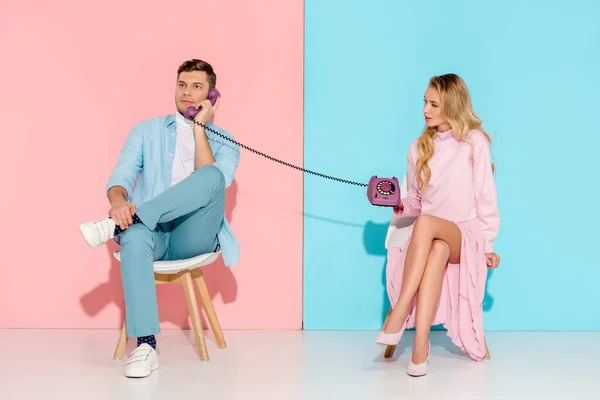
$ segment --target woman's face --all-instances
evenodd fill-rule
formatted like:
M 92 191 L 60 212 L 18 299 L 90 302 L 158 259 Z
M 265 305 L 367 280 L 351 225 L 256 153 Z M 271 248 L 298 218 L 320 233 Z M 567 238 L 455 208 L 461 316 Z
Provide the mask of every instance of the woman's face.
M 450 125 L 447 121 L 443 119 L 441 109 L 442 111 L 442 106 L 439 93 L 434 87 L 429 87 L 426 91 L 424 97 L 424 103 L 423 112 L 425 119 L 425 121 L 428 127 L 436 127 L 438 131 L 442 132 L 446 131 L 450 129 Z

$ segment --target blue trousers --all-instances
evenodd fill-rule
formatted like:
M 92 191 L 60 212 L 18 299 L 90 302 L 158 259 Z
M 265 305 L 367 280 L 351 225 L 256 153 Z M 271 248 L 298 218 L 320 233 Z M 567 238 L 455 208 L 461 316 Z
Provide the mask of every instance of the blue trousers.
M 121 235 L 121 271 L 126 312 L 127 337 L 136 337 L 154 335 L 160 333 L 160 328 L 153 265 L 153 261 L 183 259 L 214 251 L 218 245 L 218 234 L 225 211 L 225 184 L 223 175 L 214 165 L 206 165 L 153 199 L 137 207 L 137 214 L 142 222 L 130 226 Z

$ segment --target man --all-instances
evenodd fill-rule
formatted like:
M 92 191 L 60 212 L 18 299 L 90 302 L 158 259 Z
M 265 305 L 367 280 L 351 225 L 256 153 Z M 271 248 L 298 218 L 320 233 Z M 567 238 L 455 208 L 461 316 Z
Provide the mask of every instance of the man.
M 220 248 L 226 265 L 235 265 L 239 259 L 239 245 L 225 217 L 225 189 L 230 186 L 239 162 L 239 150 L 238 146 L 214 134 L 211 129 L 233 139 L 229 133 L 212 124 L 210 120 L 219 106 L 220 98 L 213 106 L 207 98 L 210 90 L 216 87 L 216 76 L 210 63 L 195 59 L 184 62 L 178 69 L 175 96 L 177 113 L 144 121 L 135 125 L 128 136 L 106 188 L 110 204 L 109 217 L 84 223 L 79 228 L 90 247 L 95 248 L 113 238 L 121 247 L 121 269 L 126 310 L 127 337 L 137 337 L 137 347 L 131 354 L 125 366 L 125 375 L 129 377 L 145 377 L 158 368 L 155 337 L 160 331 L 153 267 L 153 261 L 183 259 L 214 251 Z M 201 109 L 192 121 L 184 117 L 185 109 L 191 106 Z

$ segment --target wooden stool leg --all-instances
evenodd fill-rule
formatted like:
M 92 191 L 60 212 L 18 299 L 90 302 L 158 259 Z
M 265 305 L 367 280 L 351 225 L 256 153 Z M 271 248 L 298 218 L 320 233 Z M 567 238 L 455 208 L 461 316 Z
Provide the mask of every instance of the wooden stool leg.
M 196 341 L 200 355 L 201 360 L 205 361 L 209 359 L 205 340 L 202 328 L 196 297 L 194 291 L 193 283 L 190 272 L 188 270 L 182 277 L 182 281 L 190 315 Z
M 386 348 L 384 355 L 384 358 L 391 358 L 393 355 L 395 351 L 396 347 L 395 345 L 388 345 Z M 388 318 L 392 311 L 392 310 L 391 306 L 384 322 L 384 326 L 387 321 Z
M 194 282 L 196 283 L 200 296 L 201 301 L 217 343 L 220 349 L 224 349 L 227 347 L 218 319 L 211 300 L 209 292 L 200 268 L 199 268 L 194 271 Z
M 120 334 L 119 338 L 114 354 L 113 359 L 117 360 L 122 358 L 125 352 L 126 347 L 127 343 L 127 332 L 126 321 L 124 320 Z
M 487 344 L 486 340 L 484 338 L 485 352 L 485 359 L 488 360 L 491 358 Z

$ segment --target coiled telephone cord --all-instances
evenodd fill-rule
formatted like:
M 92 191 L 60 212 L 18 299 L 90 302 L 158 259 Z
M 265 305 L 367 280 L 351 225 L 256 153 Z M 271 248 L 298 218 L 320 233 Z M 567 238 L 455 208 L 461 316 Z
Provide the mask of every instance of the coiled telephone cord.
M 327 175 L 317 172 L 300 167 L 278 159 L 254 149 L 251 148 L 230 138 L 211 128 L 195 120 L 194 123 L 215 134 L 249 151 L 262 156 L 268 159 L 281 164 L 300 171 L 324 178 L 344 183 L 361 187 L 368 187 L 368 184 L 347 180 Z

